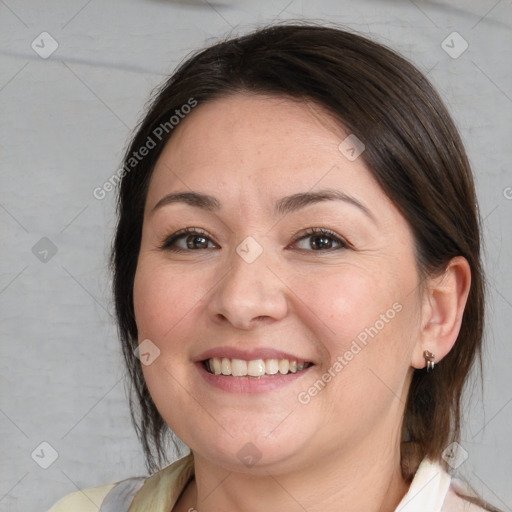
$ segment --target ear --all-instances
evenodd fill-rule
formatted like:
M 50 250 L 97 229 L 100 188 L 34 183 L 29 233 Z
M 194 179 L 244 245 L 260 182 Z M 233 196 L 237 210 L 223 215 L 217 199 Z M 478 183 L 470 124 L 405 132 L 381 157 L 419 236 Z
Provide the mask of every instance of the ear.
M 437 363 L 449 353 L 455 343 L 459 333 L 463 315 L 471 283 L 471 272 L 469 264 L 464 257 L 458 256 L 451 260 L 442 274 L 428 279 L 424 286 L 421 309 L 420 338 L 414 350 L 411 363 L 414 368 L 422 369 L 427 365 L 423 351 L 427 350 L 435 355 L 433 361 Z

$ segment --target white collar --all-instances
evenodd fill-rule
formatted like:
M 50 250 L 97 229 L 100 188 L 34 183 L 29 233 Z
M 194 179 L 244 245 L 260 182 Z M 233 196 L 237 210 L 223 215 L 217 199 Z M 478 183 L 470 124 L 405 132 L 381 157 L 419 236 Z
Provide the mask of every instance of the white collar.
M 394 512 L 440 512 L 449 489 L 451 481 L 451 477 L 439 464 L 428 459 L 424 459 L 420 464 L 411 483 L 408 491 L 396 508 Z

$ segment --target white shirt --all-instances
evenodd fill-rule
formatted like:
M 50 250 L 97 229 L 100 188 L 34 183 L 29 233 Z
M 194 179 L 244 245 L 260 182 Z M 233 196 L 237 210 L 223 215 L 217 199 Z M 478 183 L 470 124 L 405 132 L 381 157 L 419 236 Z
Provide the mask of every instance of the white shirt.
M 131 478 L 117 483 L 76 492 L 64 497 L 47 512 L 170 512 L 193 475 L 193 455 L 189 454 L 148 478 Z M 394 512 L 483 512 L 484 509 L 460 497 L 457 493 L 470 494 L 460 481 L 452 478 L 439 463 L 424 459 L 419 466 L 407 492 L 396 508 Z

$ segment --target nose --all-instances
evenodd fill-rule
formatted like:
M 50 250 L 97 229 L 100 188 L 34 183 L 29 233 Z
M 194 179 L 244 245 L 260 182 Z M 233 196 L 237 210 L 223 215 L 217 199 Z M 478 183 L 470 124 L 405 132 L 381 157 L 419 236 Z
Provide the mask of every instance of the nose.
M 208 311 L 215 322 L 228 323 L 239 329 L 249 330 L 262 323 L 269 323 L 280 320 L 286 316 L 288 307 L 287 302 L 286 286 L 279 274 L 275 261 L 269 258 L 264 250 L 254 261 L 245 259 L 237 252 L 233 250 L 228 263 L 229 269 L 221 279 L 210 297 L 208 304 Z

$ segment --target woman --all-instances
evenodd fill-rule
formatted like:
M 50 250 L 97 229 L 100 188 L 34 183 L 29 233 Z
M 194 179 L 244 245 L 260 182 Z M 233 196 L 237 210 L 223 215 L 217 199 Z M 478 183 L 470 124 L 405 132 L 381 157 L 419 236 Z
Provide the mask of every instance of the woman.
M 425 77 L 401 56 L 365 38 L 336 29 L 310 25 L 277 25 L 217 44 L 189 58 L 160 89 L 132 141 L 120 172 L 119 217 L 112 258 L 117 319 L 133 391 L 132 416 L 153 476 L 136 478 L 65 497 L 51 511 L 84 510 L 118 511 L 315 510 L 419 511 L 494 510 L 459 485 L 448 473 L 465 459 L 460 444 L 460 401 L 464 383 L 481 349 L 484 301 L 478 213 L 472 175 L 460 138 L 443 104 Z M 165 468 L 165 440 L 170 428 L 191 450 L 190 454 Z

